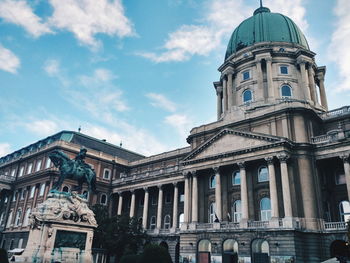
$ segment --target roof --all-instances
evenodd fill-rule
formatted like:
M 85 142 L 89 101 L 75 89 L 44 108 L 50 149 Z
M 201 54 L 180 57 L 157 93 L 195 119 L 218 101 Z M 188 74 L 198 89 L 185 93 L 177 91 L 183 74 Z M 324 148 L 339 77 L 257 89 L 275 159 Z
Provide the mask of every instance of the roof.
M 93 150 L 100 151 L 125 160 L 129 161 L 133 161 L 140 160 L 146 157 L 142 155 L 123 148 L 107 142 L 104 140 L 100 140 L 90 136 L 83 134 L 79 132 L 69 131 L 62 131 L 60 132 L 29 145 L 20 149 L 1 158 L 0 159 L 0 165 L 15 159 L 19 158 L 24 155 L 31 152 L 35 152 L 39 149 L 43 147 L 56 141 L 64 141 L 80 145 Z
M 253 16 L 243 21 L 233 32 L 228 45 L 225 57 L 225 60 L 238 51 L 244 48 L 260 42 L 287 42 L 297 44 L 309 50 L 309 45 L 304 35 L 297 25 L 288 17 L 278 13 L 271 13 L 270 9 L 265 7 L 260 7 L 255 11 Z

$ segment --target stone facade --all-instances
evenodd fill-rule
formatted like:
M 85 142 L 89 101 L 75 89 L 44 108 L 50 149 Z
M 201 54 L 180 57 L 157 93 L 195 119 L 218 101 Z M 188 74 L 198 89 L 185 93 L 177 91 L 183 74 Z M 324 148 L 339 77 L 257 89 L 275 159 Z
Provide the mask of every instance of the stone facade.
M 21 175 L 21 170 L 44 159 L 52 149 L 61 149 L 73 157 L 82 145 L 88 149 L 87 162 L 93 165 L 98 177 L 98 195 L 89 196 L 89 204 L 102 203 L 107 205 L 111 214 L 124 214 L 137 217 L 154 240 L 168 248 L 174 262 L 221 262 L 235 258 L 242 262 L 319 262 L 331 257 L 346 244 L 346 222 L 350 217 L 350 168 L 349 164 L 350 146 L 350 106 L 328 111 L 324 82 L 326 68 L 316 65 L 315 53 L 296 43 L 282 42 L 259 42 L 241 49 L 229 56 L 219 68 L 221 75 L 218 81 L 214 83 L 217 99 L 217 121 L 193 128 L 187 140 L 190 146 L 157 155 L 145 157 L 76 132 L 62 132 L 48 138 L 44 146 L 36 147 L 39 142 L 2 158 L 0 162 L 1 209 L 2 213 L 2 247 L 9 248 L 17 247 L 18 240 L 22 238 L 24 248 L 28 228 L 25 224 L 25 212 L 17 220 L 14 211 L 32 209 L 45 199 L 54 179 L 57 175 L 57 169 L 50 167 Z M 45 191 L 41 194 L 40 189 L 44 183 Z M 68 182 L 70 188 L 74 182 Z

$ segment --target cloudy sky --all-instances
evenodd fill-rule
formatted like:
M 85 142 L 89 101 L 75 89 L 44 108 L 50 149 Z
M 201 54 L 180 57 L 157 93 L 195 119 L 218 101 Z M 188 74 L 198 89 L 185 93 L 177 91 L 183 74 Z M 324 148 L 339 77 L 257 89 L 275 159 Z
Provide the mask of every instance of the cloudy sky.
M 248 18 L 259 5 L 259 0 L 56 0 L 0 0 L 0 157 L 61 130 L 77 130 L 80 125 L 83 133 L 118 144 L 122 141 L 124 147 L 148 155 L 186 146 L 186 139 L 191 127 L 214 121 L 216 114 L 216 97 L 212 83 L 219 79 L 218 68 L 223 61 L 227 43 L 232 31 L 243 19 Z M 327 66 L 326 89 L 331 109 L 350 104 L 350 0 L 264 0 L 264 4 L 274 12 L 280 12 L 292 18 L 304 32 L 313 51 L 317 53 L 317 64 Z

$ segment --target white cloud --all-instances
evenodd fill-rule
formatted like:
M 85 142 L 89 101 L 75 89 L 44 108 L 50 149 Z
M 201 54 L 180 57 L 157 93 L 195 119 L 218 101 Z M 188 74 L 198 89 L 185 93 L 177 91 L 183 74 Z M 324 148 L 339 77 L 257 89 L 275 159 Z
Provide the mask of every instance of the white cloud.
M 145 95 L 151 100 L 150 104 L 155 107 L 159 108 L 172 112 L 176 111 L 176 104 L 168 99 L 164 95 L 156 93 L 149 93 Z
M 27 129 L 33 133 L 40 136 L 47 136 L 51 135 L 59 130 L 59 126 L 56 122 L 52 120 L 45 119 L 43 120 L 38 120 L 30 121 L 25 124 L 26 129 Z
M 44 34 L 51 33 L 51 29 L 44 23 L 42 23 L 41 18 L 36 15 L 26 1 L 20 0 L 16 1 L 10 0 L 5 0 L 0 2 L 0 17 L 4 19 L 4 21 L 18 25 L 22 27 L 34 37 L 38 37 Z
M 183 114 L 173 114 L 168 116 L 167 116 L 164 121 L 167 124 L 175 128 L 178 133 L 184 140 L 189 133 L 191 128 L 194 126 L 193 123 L 187 115 Z
M 337 91 L 350 90 L 350 53 L 349 49 L 350 37 L 350 12 L 349 14 L 350 6 L 350 2 L 347 0 L 337 0 L 337 3 L 334 9 L 334 13 L 337 17 L 337 21 L 335 25 L 335 30 L 332 35 L 331 43 L 328 51 L 330 59 L 336 63 L 339 69 L 339 81 L 337 84 Z
M 44 69 L 50 77 L 51 76 L 57 76 L 60 72 L 60 65 L 58 60 L 52 59 L 50 59 L 46 61 L 44 65 Z
M 13 52 L 8 49 L 7 49 L 0 44 L 0 70 L 3 70 L 12 73 L 17 73 L 17 70 L 20 66 L 20 60 Z
M 258 7 L 247 6 L 243 0 L 208 0 L 204 6 L 205 11 L 203 11 L 204 15 L 201 19 L 202 24 L 198 25 L 183 25 L 174 32 L 170 33 L 165 43 L 162 47 L 163 51 L 159 53 L 151 52 L 137 52 L 136 54 L 157 63 L 173 61 L 184 61 L 188 60 L 195 55 L 206 56 L 221 45 L 227 43 L 222 43 L 242 21 L 252 15 L 254 9 Z M 280 12 L 292 18 L 302 29 L 306 30 L 308 26 L 307 22 L 305 18 L 306 11 L 300 0 L 291 1 L 287 0 L 272 0 L 265 4 L 270 7 L 272 12 Z
M 116 0 L 112 1 L 106 0 L 67 0 L 63 1 L 59 0 L 49 0 L 53 8 L 53 14 L 49 19 L 49 24 L 53 27 L 72 32 L 80 42 L 93 48 L 97 48 L 100 46 L 100 42 L 94 36 L 99 33 L 103 33 L 112 36 L 125 37 L 135 35 L 131 21 L 125 16 L 125 12 L 121 0 Z
M 8 143 L 0 143 L 0 157 L 4 156 L 8 154 L 12 151 L 11 148 L 10 144 Z

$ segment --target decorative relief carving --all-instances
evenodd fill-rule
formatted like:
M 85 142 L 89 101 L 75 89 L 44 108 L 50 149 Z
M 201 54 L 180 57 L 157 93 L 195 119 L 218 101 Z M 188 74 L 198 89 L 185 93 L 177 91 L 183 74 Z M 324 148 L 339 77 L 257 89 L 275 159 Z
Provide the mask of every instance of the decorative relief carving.
M 270 157 L 266 157 L 265 159 L 268 165 L 269 163 L 269 165 L 274 163 L 273 162 L 274 157 L 272 156 L 268 156 Z
M 64 221 L 69 221 L 73 224 L 78 224 L 89 225 L 93 227 L 98 227 L 95 219 L 94 214 L 89 208 L 87 204 L 87 200 L 83 198 L 75 192 L 69 193 L 55 191 L 51 191 L 48 196 L 48 199 L 44 202 L 38 205 L 38 207 L 34 209 L 30 216 L 30 225 L 32 229 L 36 228 L 40 229 L 42 224 L 50 222 L 54 223 L 58 223 Z
M 287 160 L 291 157 L 289 155 L 285 154 L 280 154 L 282 155 L 278 155 L 278 160 L 279 158 L 280 162 L 287 162 Z

